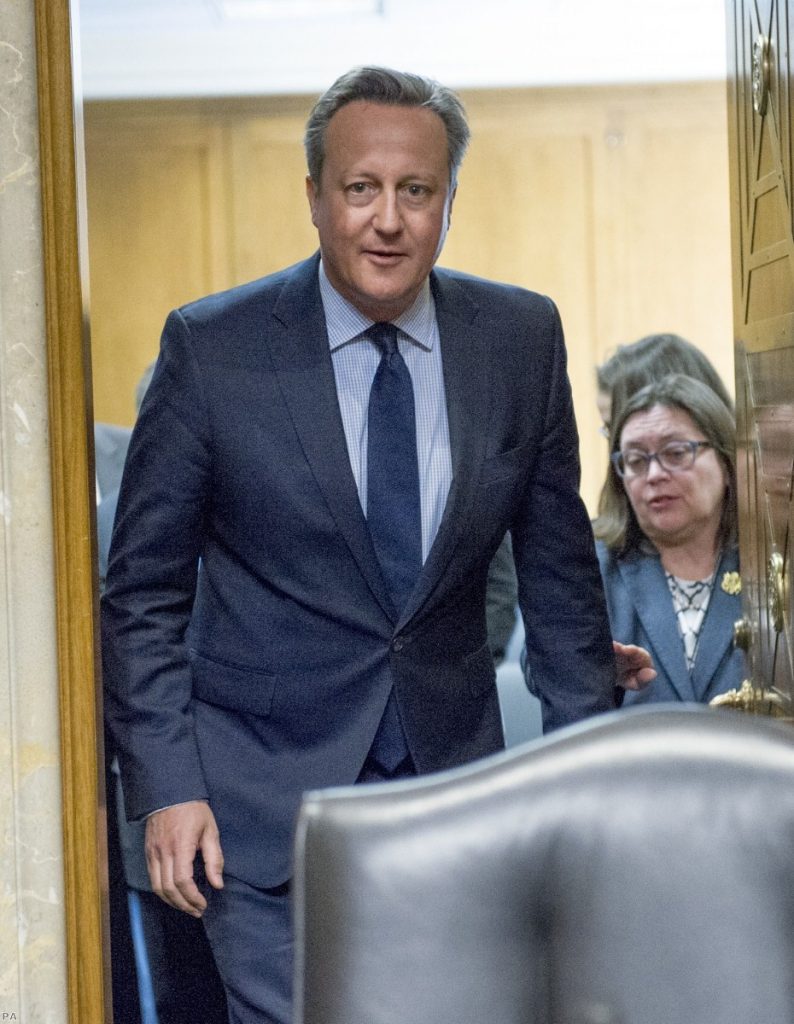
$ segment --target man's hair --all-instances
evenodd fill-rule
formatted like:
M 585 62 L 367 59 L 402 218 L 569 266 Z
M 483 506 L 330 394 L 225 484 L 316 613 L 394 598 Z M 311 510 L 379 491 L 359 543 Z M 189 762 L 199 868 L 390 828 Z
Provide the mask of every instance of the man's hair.
M 689 415 L 714 450 L 725 470 L 727 482 L 718 534 L 718 542 L 723 549 L 735 546 L 737 535 L 737 492 L 735 458 L 735 420 L 731 410 L 712 388 L 701 381 L 681 374 L 672 374 L 643 387 L 625 402 L 612 426 L 611 437 L 611 452 L 620 451 L 620 437 L 627 420 L 634 414 L 646 411 L 657 405 L 672 409 L 679 409 Z M 642 550 L 647 540 L 642 532 L 614 464 L 610 464 L 598 516 L 593 525 L 594 534 L 620 557 L 632 551 Z
M 454 92 L 435 81 L 418 75 L 375 66 L 363 66 L 352 69 L 336 80 L 314 105 L 306 125 L 304 144 L 309 174 L 316 188 L 320 189 L 321 177 L 325 155 L 325 135 L 332 116 L 344 106 L 352 102 L 361 101 L 385 105 L 426 108 L 438 115 L 444 124 L 447 140 L 449 174 L 451 188 L 455 187 L 460 166 L 469 142 L 470 133 L 463 105 Z

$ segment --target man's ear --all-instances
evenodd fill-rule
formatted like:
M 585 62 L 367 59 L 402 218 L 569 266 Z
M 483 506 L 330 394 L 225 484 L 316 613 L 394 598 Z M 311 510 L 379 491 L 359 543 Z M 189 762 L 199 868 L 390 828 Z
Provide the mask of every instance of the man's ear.
M 305 182 L 306 193 L 310 208 L 312 224 L 317 228 L 316 214 L 317 192 L 313 179 L 310 175 L 306 175 Z

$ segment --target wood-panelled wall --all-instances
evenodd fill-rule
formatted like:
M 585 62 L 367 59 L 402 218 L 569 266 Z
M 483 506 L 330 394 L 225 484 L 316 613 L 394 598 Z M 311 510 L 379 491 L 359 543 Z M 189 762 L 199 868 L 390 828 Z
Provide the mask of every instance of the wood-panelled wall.
M 465 92 L 474 140 L 465 162 L 442 264 L 545 291 L 558 302 L 564 321 L 580 433 L 583 470 L 582 492 L 592 511 L 606 466 L 606 453 L 595 408 L 594 366 L 616 346 L 652 332 L 676 331 L 702 347 L 733 388 L 729 208 L 725 87 L 722 82 L 680 85 Z M 96 419 L 132 424 L 134 385 L 145 366 L 156 355 L 162 322 L 171 308 L 206 293 L 248 280 L 303 258 L 317 246 L 305 198 L 302 128 L 311 100 L 302 98 L 223 101 L 88 103 L 85 110 L 87 162 L 94 397 Z

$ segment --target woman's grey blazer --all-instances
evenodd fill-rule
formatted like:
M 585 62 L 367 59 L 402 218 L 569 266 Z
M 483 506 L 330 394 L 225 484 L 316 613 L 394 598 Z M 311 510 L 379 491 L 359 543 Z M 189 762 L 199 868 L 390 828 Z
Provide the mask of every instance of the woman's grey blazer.
M 740 686 L 745 674 L 744 655 L 733 647 L 733 623 L 741 617 L 741 597 L 727 592 L 723 585 L 725 573 L 738 571 L 738 553 L 736 549 L 725 552 L 720 561 L 700 637 L 695 664 L 691 675 L 688 669 L 670 593 L 660 560 L 657 554 L 633 553 L 619 559 L 599 540 L 596 545 L 607 601 L 613 639 L 626 643 L 637 644 L 649 650 L 658 676 L 649 686 L 641 692 L 626 691 L 624 706 L 640 703 L 682 701 L 707 703 L 716 695 Z

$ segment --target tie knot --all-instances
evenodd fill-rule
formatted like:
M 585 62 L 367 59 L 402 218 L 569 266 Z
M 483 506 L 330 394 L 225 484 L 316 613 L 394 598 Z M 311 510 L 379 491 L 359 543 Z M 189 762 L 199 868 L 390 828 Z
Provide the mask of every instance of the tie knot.
M 368 335 L 381 351 L 384 354 L 389 357 L 397 351 L 397 329 L 395 325 L 389 322 L 377 322 L 370 327 L 368 331 Z

